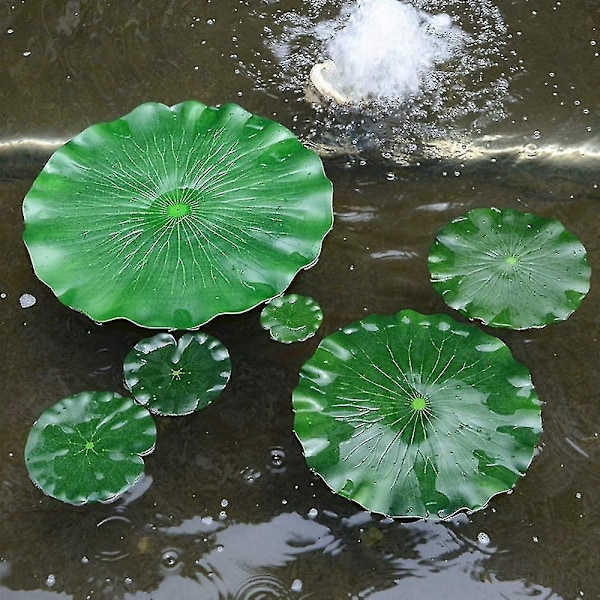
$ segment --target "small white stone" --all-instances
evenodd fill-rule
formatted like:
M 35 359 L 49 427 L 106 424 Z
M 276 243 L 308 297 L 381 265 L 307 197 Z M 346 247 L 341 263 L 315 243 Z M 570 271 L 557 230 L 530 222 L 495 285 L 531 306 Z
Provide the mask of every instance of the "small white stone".
M 22 295 L 21 295 L 19 299 L 19 302 L 22 308 L 28 308 L 36 304 L 37 300 L 33 295 L 26 293 Z

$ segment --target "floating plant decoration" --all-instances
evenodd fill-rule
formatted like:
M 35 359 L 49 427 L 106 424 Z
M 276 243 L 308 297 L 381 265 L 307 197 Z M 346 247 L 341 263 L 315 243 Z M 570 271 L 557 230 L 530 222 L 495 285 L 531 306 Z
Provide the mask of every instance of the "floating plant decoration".
M 295 294 L 290 294 L 277 297 L 268 302 L 261 312 L 260 321 L 262 327 L 270 332 L 271 338 L 278 342 L 287 343 L 304 341 L 314 335 L 322 323 L 323 313 L 318 303 L 312 298 Z
M 295 429 L 310 468 L 320 475 L 333 491 L 362 505 L 367 510 L 395 517 L 446 518 L 463 509 L 476 510 L 486 506 L 492 496 L 511 489 L 530 464 L 541 430 L 541 408 L 528 370 L 514 359 L 506 344 L 471 325 L 459 324 L 446 315 L 422 315 L 408 309 L 391 316 L 371 315 L 323 339 L 313 356 L 303 366 L 293 397 Z
M 37 276 L 48 285 L 64 304 L 85 313 L 98 322 L 121 318 L 151 328 L 194 329 L 220 314 L 243 312 L 283 292 L 298 272 L 314 264 L 333 221 L 331 182 L 325 177 L 319 155 L 303 146 L 289 130 L 274 121 L 253 115 L 233 103 L 214 108 L 193 100 L 170 107 L 156 103 L 144 103 L 122 118 L 89 127 L 53 154 L 24 199 L 25 241 Z
M 438 233 L 429 255 L 429 268 L 433 285 L 449 306 L 458 310 L 466 316 L 492 326 L 519 329 L 542 327 L 550 323 L 565 319 L 578 308 L 589 290 L 591 272 L 584 246 L 574 235 L 567 231 L 559 221 L 509 209 L 482 208 L 472 210 L 448 224 Z
M 125 384 L 137 401 L 145 406 L 153 413 L 161 415 L 176 416 L 185 415 L 203 409 L 215 400 L 228 383 L 231 373 L 231 362 L 227 348 L 217 339 L 203 333 L 185 334 L 178 341 L 170 334 L 162 333 L 139 341 L 125 358 L 124 365 Z
M 44 411 L 30 430 L 25 449 L 25 459 L 30 478 L 44 493 L 64 502 L 76 505 L 111 501 L 134 485 L 142 475 L 144 467 L 143 457 L 154 450 L 156 438 L 156 428 L 153 419 L 147 410 L 129 399 L 110 392 L 82 392 L 63 399 Z

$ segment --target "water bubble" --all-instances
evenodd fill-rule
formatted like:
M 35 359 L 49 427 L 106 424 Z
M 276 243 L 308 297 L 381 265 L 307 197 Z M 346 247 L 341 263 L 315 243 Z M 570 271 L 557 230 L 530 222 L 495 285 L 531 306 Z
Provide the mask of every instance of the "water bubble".
M 303 588 L 303 584 L 301 580 L 300 579 L 296 579 L 292 582 L 291 589 L 293 592 L 297 593 L 301 592 Z
M 55 585 L 56 581 L 56 577 L 54 574 L 50 573 L 47 577 L 45 582 L 48 587 L 52 587 Z
M 161 559 L 161 566 L 165 571 L 172 572 L 178 569 L 180 565 L 180 557 L 179 552 L 175 549 L 170 548 L 162 552 Z
M 262 476 L 261 472 L 256 470 L 249 467 L 245 467 L 240 473 L 241 476 L 244 481 L 249 484 L 254 484 L 256 480 Z
M 269 451 L 269 461 L 267 466 L 270 472 L 275 473 L 281 473 L 285 472 L 286 468 L 286 454 L 284 449 L 280 446 L 274 446 Z
M 308 511 L 307 515 L 309 519 L 315 519 L 318 515 L 319 511 L 315 508 L 312 508 Z
M 477 538 L 478 542 L 483 545 L 486 546 L 490 544 L 490 539 L 487 533 L 483 532 L 479 532 L 481 533 L 478 533 Z

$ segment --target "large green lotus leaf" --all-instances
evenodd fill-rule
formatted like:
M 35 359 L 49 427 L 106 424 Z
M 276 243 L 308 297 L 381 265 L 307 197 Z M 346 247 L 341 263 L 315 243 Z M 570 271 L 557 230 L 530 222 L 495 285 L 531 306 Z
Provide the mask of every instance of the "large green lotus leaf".
M 261 326 L 269 331 L 273 340 L 283 343 L 288 343 L 304 341 L 314 335 L 322 323 L 323 313 L 318 303 L 312 298 L 296 294 L 288 294 L 273 299 L 266 304 L 261 313 L 260 320 Z
M 25 447 L 25 461 L 31 480 L 46 494 L 64 502 L 76 505 L 110 501 L 134 485 L 143 473 L 144 465 L 142 457 L 153 451 L 156 439 L 156 428 L 152 417 L 146 409 L 136 404 L 130 399 L 108 392 L 82 392 L 61 400 L 43 412 L 30 430 Z
M 293 397 L 295 428 L 309 466 L 337 493 L 355 501 L 371 511 L 395 517 L 447 518 L 461 509 L 477 510 L 485 506 L 493 495 L 510 489 L 529 466 L 541 431 L 541 408 L 527 368 L 515 361 L 505 344 L 470 325 L 459 324 L 446 315 L 425 316 L 408 309 L 391 316 L 371 315 L 323 339 L 313 356 L 303 366 Z
M 64 304 L 87 314 L 98 323 L 121 317 L 149 328 L 194 329 L 219 314 L 243 312 L 284 291 L 298 272 L 316 262 L 325 236 L 332 226 L 332 188 L 317 154 L 305 148 L 289 130 L 274 121 L 253 115 L 233 103 L 214 108 L 193 100 L 170 107 L 156 103 L 143 104 L 116 121 L 91 126 L 68 142 L 51 157 L 24 199 L 25 239 L 37 277 L 44 281 Z
M 124 365 L 125 384 L 137 401 L 147 407 L 151 412 L 162 415 L 176 416 L 185 415 L 203 409 L 215 399 L 225 387 L 231 375 L 231 362 L 227 348 L 217 339 L 203 333 L 185 334 L 178 341 L 170 334 L 162 333 L 139 341 L 125 358 Z
M 429 254 L 429 268 L 433 285 L 449 306 L 456 309 L 469 318 L 478 319 L 491 326 L 518 329 L 541 327 L 553 322 L 565 319 L 578 308 L 590 288 L 590 268 L 584 246 L 574 235 L 567 231 L 559 221 L 509 209 L 473 209 L 451 222 L 439 232 Z

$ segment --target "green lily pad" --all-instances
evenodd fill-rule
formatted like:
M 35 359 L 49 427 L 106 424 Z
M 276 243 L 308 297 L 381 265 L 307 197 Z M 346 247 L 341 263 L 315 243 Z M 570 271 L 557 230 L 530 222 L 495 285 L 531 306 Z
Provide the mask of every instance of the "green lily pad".
M 287 343 L 304 341 L 314 335 L 322 323 L 323 313 L 318 303 L 312 298 L 295 294 L 290 294 L 277 297 L 268 302 L 261 312 L 260 321 L 262 327 L 270 332 L 271 338 L 278 342 Z
M 146 409 L 136 404 L 130 399 L 108 392 L 92 392 L 86 391 L 64 398 L 43 412 L 30 430 L 25 447 L 25 459 L 30 478 L 44 493 L 64 502 L 76 505 L 111 501 L 134 485 L 142 475 L 144 467 L 143 457 L 154 450 L 156 438 L 156 429 L 153 419 Z
M 332 490 L 372 511 L 395 517 L 447 518 L 461 509 L 477 510 L 487 505 L 492 496 L 511 489 L 530 464 L 541 432 L 541 408 L 527 368 L 515 361 L 505 343 L 471 325 L 460 324 L 445 315 L 424 316 L 411 310 L 404 310 L 392 316 L 371 315 L 323 339 L 314 354 L 302 368 L 298 387 L 293 391 L 294 427 L 310 468 L 320 475 Z
M 439 232 L 429 254 L 429 268 L 433 285 L 449 306 L 456 309 L 466 316 L 492 326 L 519 329 L 542 327 L 550 323 L 565 319 L 580 306 L 590 287 L 590 270 L 585 249 L 581 242 L 558 221 L 509 209 L 492 209 L 475 209 L 452 221 Z
M 319 155 L 303 146 L 289 130 L 272 120 L 253 115 L 233 103 L 214 108 L 193 100 L 170 107 L 156 103 L 143 104 L 116 121 L 94 125 L 77 135 L 52 156 L 25 197 L 23 208 L 25 223 L 24 238 L 37 276 L 44 281 L 64 304 L 85 313 L 98 323 L 122 317 L 147 328 L 194 329 L 220 314 L 243 312 L 283 292 L 298 272 L 314 264 L 333 221 L 331 182 L 325 177 Z
M 125 384 L 137 401 L 145 406 L 153 413 L 168 416 L 186 415 L 204 408 L 218 396 L 228 383 L 231 373 L 231 362 L 227 348 L 217 339 L 203 333 L 185 334 L 178 341 L 170 334 L 162 333 L 139 341 L 125 358 L 124 365 Z

